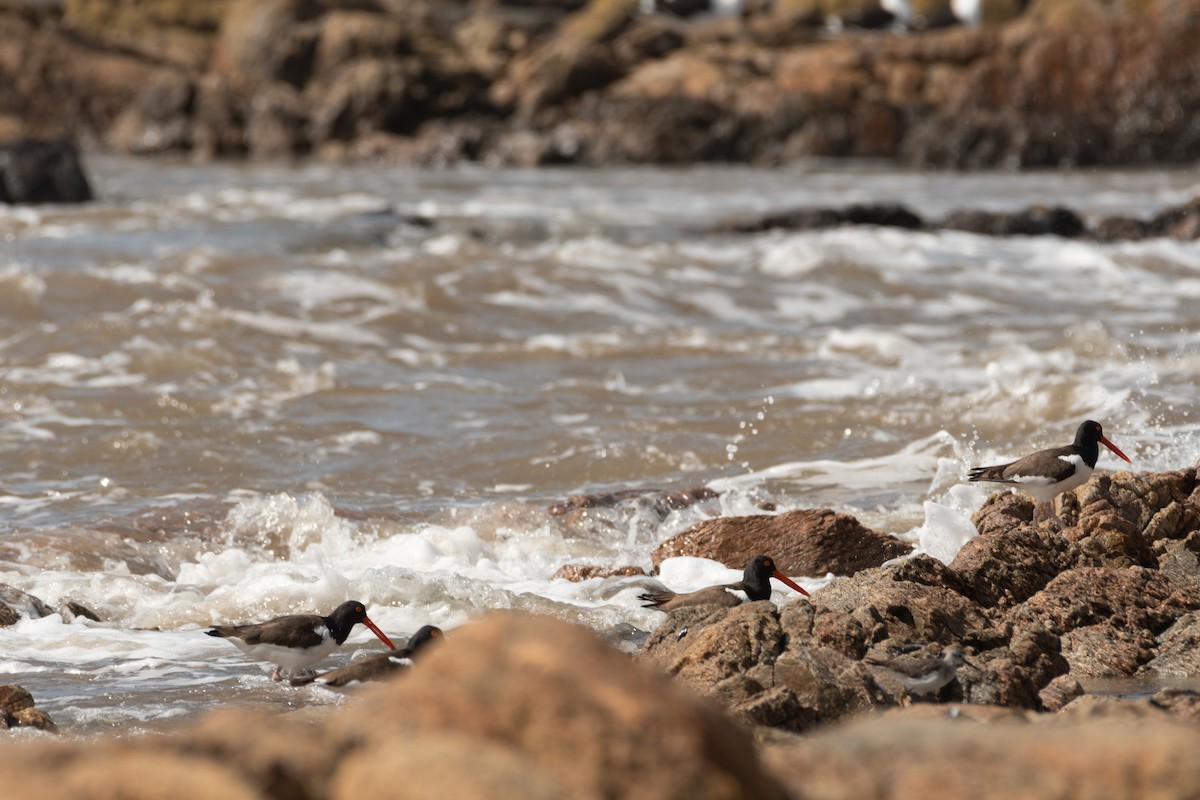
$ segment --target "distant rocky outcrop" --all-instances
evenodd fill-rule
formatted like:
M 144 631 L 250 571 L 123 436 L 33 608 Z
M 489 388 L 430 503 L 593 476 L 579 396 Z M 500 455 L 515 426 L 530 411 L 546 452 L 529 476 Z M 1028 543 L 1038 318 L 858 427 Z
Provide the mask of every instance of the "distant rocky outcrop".
M 1200 0 L 983 0 L 979 17 L 953 27 L 950 0 L 914 0 L 912 19 L 864 31 L 881 10 L 879 0 L 754 0 L 737 16 L 646 14 L 640 0 L 445 2 L 441 0 L 146 0 L 71 0 L 64 3 L 0 3 L 0 139 L 78 137 L 85 145 L 132 153 L 188 153 L 199 156 L 382 158 L 398 163 L 432 165 L 471 160 L 497 165 L 736 162 L 775 164 L 802 157 L 869 157 L 923 166 L 1003 168 L 1192 163 L 1200 154 L 1193 124 L 1200 106 L 1196 81 Z M 658 3 L 703 12 L 703 3 Z
M 1200 239 L 1200 196 L 1179 205 L 1165 208 L 1148 218 L 1105 216 L 1089 222 L 1074 210 L 1065 207 L 1039 205 L 1013 211 L 958 210 L 940 219 L 927 219 L 918 212 L 899 204 L 858 204 L 841 207 L 814 207 L 775 212 L 751 218 L 743 217 L 717 225 L 712 231 L 718 233 L 755 233 L 776 229 L 796 231 L 816 230 L 851 225 L 868 225 L 916 230 L 953 230 L 992 236 L 1051 236 L 1108 241 L 1133 240 L 1160 237 L 1188 240 Z

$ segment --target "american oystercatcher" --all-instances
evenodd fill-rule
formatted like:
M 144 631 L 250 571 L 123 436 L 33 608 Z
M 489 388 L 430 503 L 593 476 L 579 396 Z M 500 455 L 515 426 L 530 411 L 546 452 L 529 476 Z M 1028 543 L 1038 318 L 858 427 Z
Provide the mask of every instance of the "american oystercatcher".
M 736 583 L 709 587 L 683 594 L 668 591 L 644 593 L 638 598 L 646 602 L 643 607 L 669 611 L 687 606 L 706 605 L 734 606 L 747 601 L 768 600 L 773 592 L 769 579 L 774 578 L 805 596 L 810 596 L 808 592 L 779 571 L 771 557 L 759 555 L 750 560 L 744 570 L 743 580 Z
M 227 639 L 252 658 L 273 663 L 277 667 L 272 675 L 272 680 L 281 680 L 323 659 L 344 642 L 355 625 L 362 622 L 390 649 L 394 649 L 393 643 L 367 616 L 364 605 L 357 601 L 345 601 L 327 616 L 315 615 L 287 615 L 259 623 L 215 627 L 205 632 L 209 635 Z
M 899 657 L 885 660 L 866 658 L 867 663 L 882 669 L 894 680 L 905 686 L 913 696 L 935 694 L 956 678 L 958 667 L 966 663 L 964 650 L 958 646 L 952 646 L 945 649 L 940 657 Z
M 1051 515 L 1061 526 L 1065 526 L 1054 510 L 1053 501 L 1056 496 L 1084 484 L 1092 474 L 1099 455 L 1098 444 L 1102 444 L 1128 463 L 1132 463 L 1128 457 L 1104 436 L 1102 426 L 1097 422 L 1089 420 L 1082 423 L 1077 430 L 1074 443 L 1068 446 L 1040 451 L 1010 463 L 1000 465 L 972 468 L 968 475 L 969 481 L 1003 483 L 1033 497 L 1036 502 L 1033 523 L 1037 525 L 1043 506 L 1047 506 Z
M 298 686 L 314 683 L 332 688 L 339 688 L 355 683 L 380 680 L 411 667 L 416 654 L 430 643 L 443 637 L 443 631 L 436 626 L 424 625 L 412 636 L 405 647 L 392 650 L 386 653 L 377 653 L 360 658 L 345 666 L 317 675 L 305 675 L 291 678 L 291 685 Z

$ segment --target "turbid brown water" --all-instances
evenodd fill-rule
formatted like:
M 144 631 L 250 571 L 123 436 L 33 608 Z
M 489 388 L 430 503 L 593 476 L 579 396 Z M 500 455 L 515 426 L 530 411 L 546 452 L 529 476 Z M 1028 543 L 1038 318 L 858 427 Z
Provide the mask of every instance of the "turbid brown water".
M 319 692 L 270 685 L 263 671 L 201 632 L 209 624 L 328 609 L 349 597 L 365 600 L 372 618 L 395 639 L 431 622 L 452 629 L 485 607 L 523 607 L 626 632 L 656 623 L 635 599 L 654 582 L 638 576 L 572 583 L 550 577 L 562 563 L 645 564 L 658 541 L 710 513 L 753 513 L 764 499 L 782 508 L 833 506 L 948 559 L 972 531 L 968 517 L 986 490 L 961 485 L 967 465 L 1065 442 L 1082 419 L 1095 418 L 1142 470 L 1194 464 L 1200 449 L 1192 412 L 1200 367 L 1200 256 L 1195 245 L 1160 239 L 1125 245 L 852 227 L 799 234 L 711 235 L 702 231 L 737 214 L 891 199 L 933 216 L 958 208 L 1016 209 L 1037 202 L 1063 203 L 1086 214 L 1148 214 L 1200 192 L 1198 171 L 1001 175 L 903 173 L 866 165 L 749 169 L 416 172 L 370 167 L 203 166 L 100 158 L 91 165 L 100 202 L 82 207 L 0 208 L 0 580 L 50 600 L 68 595 L 96 609 L 105 623 L 29 620 L 0 631 L 0 678 L 24 684 L 65 728 L 87 731 L 131 724 L 151 725 L 221 703 L 253 700 L 288 705 L 325 702 Z M 634 500 L 566 526 L 543 509 L 570 493 L 712 485 L 722 496 L 662 519 Z M 666 562 L 662 582 L 679 591 L 736 580 L 741 572 L 685 558 Z M 342 657 L 373 639 L 359 631 Z

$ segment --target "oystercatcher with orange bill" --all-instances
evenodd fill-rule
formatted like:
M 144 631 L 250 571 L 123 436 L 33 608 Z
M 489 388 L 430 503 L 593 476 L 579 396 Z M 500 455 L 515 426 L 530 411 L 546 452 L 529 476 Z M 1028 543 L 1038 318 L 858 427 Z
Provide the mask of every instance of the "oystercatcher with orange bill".
M 341 688 L 352 684 L 380 680 L 411 668 L 417 653 L 433 642 L 442 638 L 444 634 L 440 628 L 426 624 L 410 637 L 406 646 L 383 653 L 372 654 L 358 659 L 349 664 L 318 675 L 305 675 L 291 678 L 291 685 L 296 686 L 315 684 L 331 688 Z
M 668 611 L 690 606 L 705 605 L 735 606 L 744 602 L 770 599 L 772 593 L 771 578 L 775 578 L 796 591 L 806 596 L 810 596 L 808 592 L 778 570 L 772 558 L 760 554 L 751 559 L 745 568 L 742 581 L 730 584 L 713 586 L 682 594 L 669 591 L 644 593 L 638 597 L 646 603 L 642 607 Z
M 344 642 L 355 625 L 361 623 L 370 629 L 390 650 L 395 648 L 391 641 L 367 616 L 364 605 L 358 601 L 345 601 L 327 616 L 315 615 L 286 615 L 263 622 L 243 625 L 217 626 L 205 632 L 211 636 L 225 638 L 255 660 L 266 661 L 277 665 L 271 679 L 281 680 L 323 659 Z
M 1079 426 L 1073 444 L 1063 447 L 1043 450 L 1007 464 L 973 468 L 969 471 L 968 478 L 970 482 L 990 482 L 1010 485 L 1015 490 L 1029 495 L 1035 499 L 1034 525 L 1038 523 L 1043 507 L 1048 507 L 1050 515 L 1061 526 L 1066 527 L 1054 510 L 1053 501 L 1056 496 L 1084 484 L 1092 474 L 1099 456 L 1099 445 L 1103 444 L 1125 462 L 1132 463 L 1126 455 L 1104 436 L 1102 426 L 1097 422 L 1088 419 Z

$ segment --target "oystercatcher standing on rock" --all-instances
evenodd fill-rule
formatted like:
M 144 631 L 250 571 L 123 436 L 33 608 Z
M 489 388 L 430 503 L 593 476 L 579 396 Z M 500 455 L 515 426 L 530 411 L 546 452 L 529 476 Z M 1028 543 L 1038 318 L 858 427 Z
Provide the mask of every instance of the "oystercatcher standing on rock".
M 367 627 L 390 649 L 395 649 L 391 641 L 367 616 L 364 605 L 357 601 L 348 601 L 341 604 L 329 616 L 313 615 L 289 615 L 254 624 L 219 626 L 205 632 L 209 635 L 227 639 L 252 658 L 276 664 L 276 668 L 272 675 L 272 680 L 281 680 L 323 659 L 344 642 L 355 625 L 361 623 Z
M 291 678 L 291 685 L 298 686 L 314 683 L 331 688 L 338 688 L 357 683 L 381 680 L 411 667 L 417 653 L 431 643 L 443 637 L 443 631 L 434 625 L 425 625 L 410 637 L 406 646 L 392 650 L 386 653 L 377 653 L 357 659 L 348 665 L 317 675 L 307 675 Z
M 761 555 L 752 558 L 745 568 L 742 582 L 714 586 L 683 594 L 668 591 L 644 593 L 638 598 L 646 602 L 643 607 L 669 611 L 687 606 L 706 605 L 734 606 L 744 602 L 770 599 L 772 592 L 770 579 L 775 578 L 804 596 L 810 596 L 808 592 L 779 571 L 770 557 Z
M 1050 515 L 1061 526 L 1066 527 L 1054 510 L 1053 501 L 1056 496 L 1084 484 L 1092 474 L 1099 456 L 1099 445 L 1103 444 L 1120 458 L 1131 464 L 1130 459 L 1104 436 L 1102 427 L 1098 422 L 1087 420 L 1078 427 L 1073 445 L 1044 450 L 1006 464 L 973 468 L 969 471 L 968 478 L 971 482 L 990 482 L 1008 484 L 1015 490 L 1032 496 L 1036 502 L 1033 523 L 1037 524 L 1044 506 L 1048 507 Z

